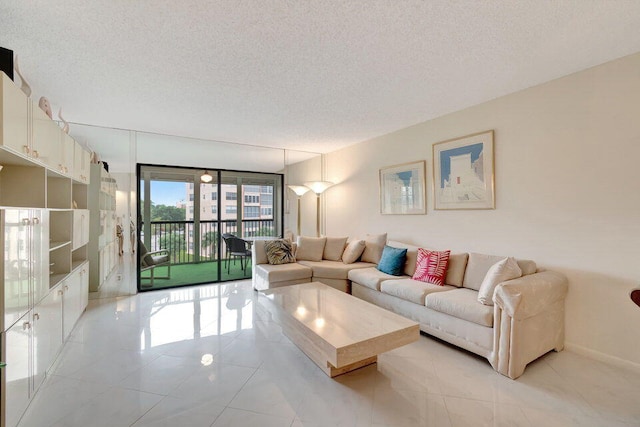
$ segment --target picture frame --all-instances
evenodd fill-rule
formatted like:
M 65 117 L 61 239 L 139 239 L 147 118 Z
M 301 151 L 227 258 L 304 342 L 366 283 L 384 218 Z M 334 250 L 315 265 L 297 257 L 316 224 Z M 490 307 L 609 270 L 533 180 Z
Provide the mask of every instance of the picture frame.
M 433 184 L 434 210 L 473 209 L 495 209 L 494 135 L 494 130 L 486 131 L 440 142 L 433 145 Z
M 411 215 L 426 214 L 426 193 L 425 188 L 426 166 L 426 160 L 408 163 L 381 168 L 379 172 L 380 184 L 380 212 L 384 215 L 391 215 L 398 214 Z

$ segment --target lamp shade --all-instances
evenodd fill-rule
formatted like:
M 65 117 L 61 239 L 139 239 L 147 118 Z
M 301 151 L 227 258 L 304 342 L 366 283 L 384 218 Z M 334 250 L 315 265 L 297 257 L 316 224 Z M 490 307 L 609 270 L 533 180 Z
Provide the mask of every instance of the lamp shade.
M 213 176 L 208 173 L 208 171 L 205 171 L 204 174 L 201 175 L 201 181 L 205 183 L 208 183 L 212 181 L 213 180 Z
M 302 196 L 311 189 L 308 189 L 310 188 L 300 185 L 288 185 L 288 188 L 292 190 L 297 196 Z
M 312 190 L 315 194 L 319 195 L 323 193 L 325 190 L 334 185 L 334 183 L 327 181 L 313 181 L 309 182 L 305 182 L 304 185 L 305 186 Z

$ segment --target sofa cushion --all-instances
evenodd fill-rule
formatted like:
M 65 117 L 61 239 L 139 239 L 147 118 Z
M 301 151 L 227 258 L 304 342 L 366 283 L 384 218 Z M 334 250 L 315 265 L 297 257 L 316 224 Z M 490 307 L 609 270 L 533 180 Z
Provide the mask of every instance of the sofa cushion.
M 343 263 L 348 264 L 354 263 L 359 259 L 363 252 L 365 248 L 365 240 L 355 240 L 350 242 L 349 242 L 342 255 L 342 259 Z
M 505 258 L 505 256 L 485 255 L 487 254 L 470 253 L 464 277 L 463 283 L 463 287 L 472 289 L 479 290 L 483 280 L 490 267 Z M 537 270 L 537 267 L 534 261 L 528 260 L 517 260 L 517 262 L 522 271 L 522 275 L 534 274 Z
M 411 302 L 421 305 L 425 305 L 425 296 L 434 292 L 439 292 L 456 289 L 454 286 L 441 286 L 414 280 L 410 278 L 406 278 L 404 279 L 393 279 L 383 281 L 380 285 L 381 292 Z
M 468 253 L 457 253 L 455 254 L 450 254 L 449 261 L 445 283 L 451 285 L 458 287 L 462 287 L 466 268 L 468 259 Z
M 348 237 L 327 237 L 326 240 L 325 247 L 324 245 L 323 259 L 327 260 L 336 261 L 340 261 L 346 245 Z
M 310 237 L 298 236 L 297 241 L 297 250 L 295 254 L 296 259 L 298 260 L 321 261 L 323 256 L 326 239 L 325 237 L 318 238 Z
M 517 263 L 520 268 L 522 272 L 522 276 L 527 276 L 525 275 L 533 274 L 537 272 L 537 266 L 535 262 L 536 261 L 528 260 L 517 260 Z
M 474 253 L 469 253 L 468 261 L 463 282 L 463 286 L 470 289 L 479 290 L 483 280 L 490 267 L 505 258 L 504 256 L 499 256 Z
M 416 269 L 412 279 L 441 286 L 444 285 L 450 253 L 450 251 L 432 251 L 421 248 L 418 251 Z
M 389 275 L 380 271 L 375 267 L 368 267 L 370 268 L 351 269 L 348 274 L 348 279 L 359 284 L 378 291 L 380 290 L 380 283 L 385 280 L 394 279 L 398 279 L 398 276 Z M 403 278 L 410 278 L 407 276 L 399 276 Z
M 372 235 L 367 234 L 365 241 L 365 248 L 363 254 L 362 252 L 361 261 L 366 262 L 370 262 L 376 264 L 379 262 L 382 252 L 387 240 L 387 235 L 385 232 L 384 234 Z
M 293 251 L 291 242 L 284 240 L 272 240 L 265 243 L 264 247 L 269 265 L 270 264 L 275 265 L 291 263 L 296 261 Z
M 397 248 L 406 248 L 407 250 L 405 263 L 404 268 L 404 274 L 412 277 L 415 272 L 416 266 L 417 252 L 419 247 L 411 245 L 396 241 L 391 241 L 391 240 L 386 243 L 390 246 Z
M 268 260 L 266 254 L 265 245 L 271 240 L 255 240 L 252 249 L 254 260 L 255 265 L 262 264 L 267 264 Z M 295 254 L 295 249 L 294 252 Z
M 493 316 L 494 312 L 493 307 L 484 305 L 477 301 L 477 292 L 473 290 L 461 288 L 445 292 L 432 293 L 427 295 L 425 300 L 425 304 L 427 308 L 484 326 L 493 327 Z
M 360 268 L 368 268 L 373 267 L 371 263 L 358 262 L 350 264 L 345 264 L 339 261 L 332 261 L 324 260 L 319 262 L 315 261 L 299 261 L 299 264 L 309 267 L 313 270 L 313 276 L 322 278 L 339 279 L 348 280 L 348 274 L 350 270 Z
M 312 278 L 312 270 L 310 267 L 302 265 L 298 263 L 290 263 L 288 264 L 275 265 L 267 264 L 262 264 L 255 266 L 255 272 L 265 280 L 272 283 L 277 282 L 294 280 Z
M 488 271 L 482 283 L 478 292 L 478 301 L 485 305 L 492 306 L 493 304 L 492 298 L 496 287 L 499 283 L 521 277 L 522 275 L 522 271 L 514 258 L 510 257 L 502 260 L 493 265 Z
M 396 276 L 401 275 L 404 267 L 406 257 L 407 249 L 396 248 L 385 245 L 383 252 L 377 267 L 382 272 Z

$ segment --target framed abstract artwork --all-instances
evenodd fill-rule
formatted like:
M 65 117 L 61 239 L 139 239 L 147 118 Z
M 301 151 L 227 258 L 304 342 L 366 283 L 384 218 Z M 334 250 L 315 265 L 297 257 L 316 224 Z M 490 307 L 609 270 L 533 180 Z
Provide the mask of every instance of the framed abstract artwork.
M 426 164 L 425 160 L 393 166 L 380 169 L 380 208 L 381 214 L 426 214 L 426 197 L 425 186 Z
M 438 210 L 457 209 L 495 209 L 494 166 L 494 130 L 487 131 L 458 138 L 437 143 L 433 145 L 433 165 L 434 209 Z

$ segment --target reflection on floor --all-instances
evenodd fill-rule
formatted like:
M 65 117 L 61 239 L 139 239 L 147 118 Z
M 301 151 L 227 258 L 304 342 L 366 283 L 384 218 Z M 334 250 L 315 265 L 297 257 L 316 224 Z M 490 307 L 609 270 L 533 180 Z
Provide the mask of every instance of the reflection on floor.
M 115 270 L 99 288 L 98 291 L 89 293 L 89 299 L 111 298 L 121 296 L 134 295 L 136 292 L 136 258 L 135 254 L 126 253 L 119 257 L 119 261 Z
M 330 426 L 411 425 L 432 426 L 640 426 L 640 373 L 624 370 L 568 352 L 551 353 L 531 364 L 516 382 L 496 373 L 485 360 L 422 335 L 418 342 L 381 355 L 378 363 L 331 380 L 283 335 L 280 328 L 259 305 L 249 281 L 231 283 L 149 292 L 128 297 L 93 299 L 21 423 L 21 427 L 64 426 Z

